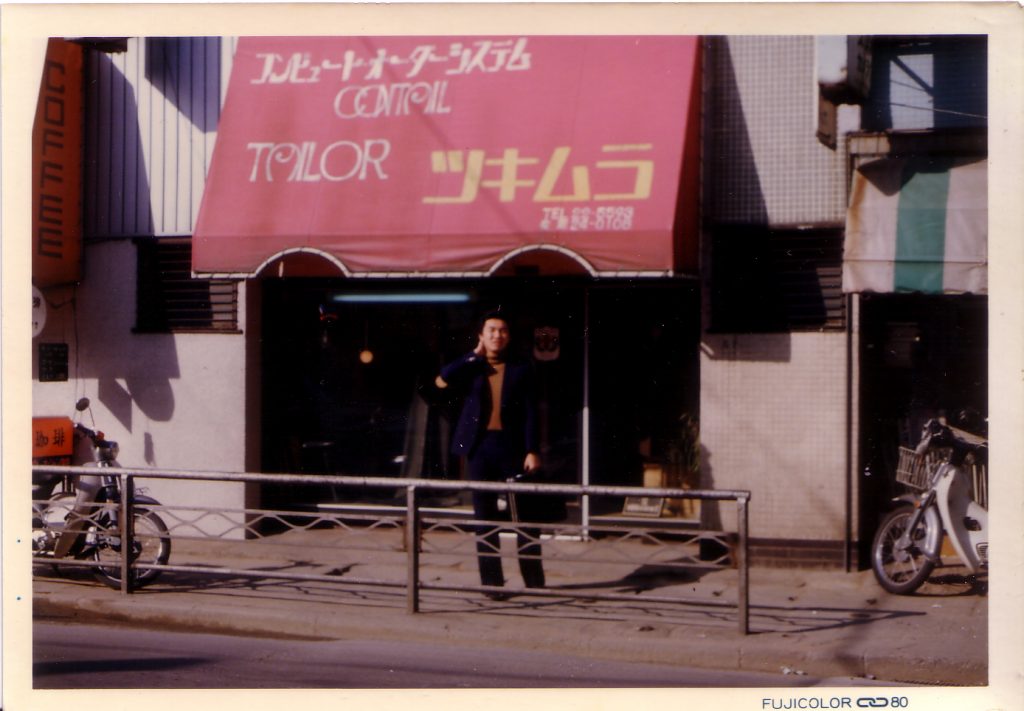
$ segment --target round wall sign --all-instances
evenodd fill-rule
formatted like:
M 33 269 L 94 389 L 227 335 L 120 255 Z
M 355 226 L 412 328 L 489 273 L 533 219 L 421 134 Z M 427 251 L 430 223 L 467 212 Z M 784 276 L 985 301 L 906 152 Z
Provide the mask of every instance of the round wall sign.
M 47 305 L 42 293 L 37 287 L 32 286 L 32 320 L 33 338 L 38 337 L 42 332 L 46 324 L 47 310 Z

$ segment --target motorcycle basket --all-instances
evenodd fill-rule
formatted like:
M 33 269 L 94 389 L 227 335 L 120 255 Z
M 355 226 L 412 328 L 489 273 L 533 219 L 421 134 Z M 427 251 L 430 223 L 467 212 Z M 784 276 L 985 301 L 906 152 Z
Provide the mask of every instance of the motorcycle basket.
M 900 446 L 899 455 L 896 471 L 896 481 L 908 487 L 920 490 L 928 489 L 931 476 L 939 465 L 949 460 L 949 453 L 947 449 L 932 450 L 923 455 L 919 455 L 912 449 Z

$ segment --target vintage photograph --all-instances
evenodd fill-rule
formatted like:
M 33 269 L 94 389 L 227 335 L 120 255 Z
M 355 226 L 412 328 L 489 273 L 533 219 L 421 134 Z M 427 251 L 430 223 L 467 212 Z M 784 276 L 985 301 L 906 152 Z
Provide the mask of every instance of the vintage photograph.
M 989 509 L 990 335 L 990 35 L 972 32 L 815 33 L 688 31 L 682 21 L 655 31 L 456 31 L 262 32 L 37 37 L 32 41 L 30 158 L 31 302 L 31 528 L 18 533 L 30 543 L 30 689 L 746 689 L 749 708 L 906 708 L 920 687 L 990 687 Z

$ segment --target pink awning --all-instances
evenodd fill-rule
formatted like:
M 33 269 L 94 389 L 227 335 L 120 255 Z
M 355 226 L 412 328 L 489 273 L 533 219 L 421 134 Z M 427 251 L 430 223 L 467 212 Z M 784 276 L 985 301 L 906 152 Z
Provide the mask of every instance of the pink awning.
M 487 274 L 512 255 L 535 248 L 567 254 L 595 274 L 664 272 L 691 267 L 695 250 L 699 44 L 697 37 L 531 37 L 241 38 L 238 46 L 193 245 L 194 271 L 209 274 L 254 274 L 278 255 L 297 252 L 321 254 L 346 274 Z

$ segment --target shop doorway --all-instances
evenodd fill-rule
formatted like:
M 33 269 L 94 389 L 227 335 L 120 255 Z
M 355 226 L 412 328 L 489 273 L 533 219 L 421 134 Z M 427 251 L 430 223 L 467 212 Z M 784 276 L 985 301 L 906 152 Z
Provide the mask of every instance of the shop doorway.
M 534 362 L 539 393 L 542 453 L 552 481 L 578 482 L 582 401 L 584 280 L 518 277 L 475 280 L 356 282 L 338 279 L 266 279 L 262 281 L 262 469 L 269 472 L 326 473 L 371 477 L 463 479 L 461 465 L 448 454 L 450 426 L 459 403 L 433 399 L 428 389 L 443 364 L 475 347 L 478 315 L 499 305 L 511 321 L 514 355 Z M 307 507 L 350 501 L 387 501 L 399 494 L 399 490 L 333 491 L 326 487 L 266 486 L 263 497 L 265 504 Z M 448 497 L 438 503 L 449 506 L 465 503 Z
M 939 296 L 915 294 L 865 295 L 860 296 L 860 423 L 859 564 L 867 567 L 870 544 L 879 521 L 892 497 L 900 493 L 894 479 L 899 446 L 914 447 L 918 441 L 921 428 L 930 416 L 946 415 L 949 423 L 975 433 L 985 435 L 988 406 L 988 337 L 987 297 L 967 295 Z

